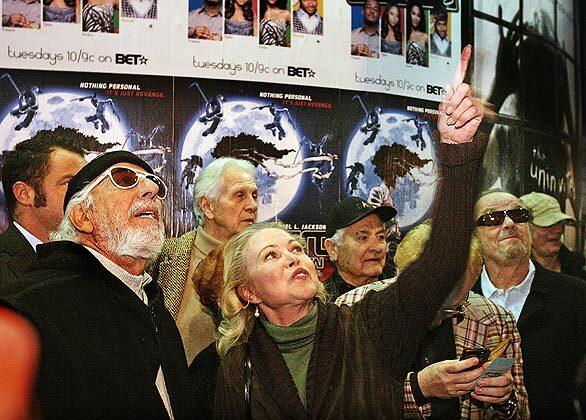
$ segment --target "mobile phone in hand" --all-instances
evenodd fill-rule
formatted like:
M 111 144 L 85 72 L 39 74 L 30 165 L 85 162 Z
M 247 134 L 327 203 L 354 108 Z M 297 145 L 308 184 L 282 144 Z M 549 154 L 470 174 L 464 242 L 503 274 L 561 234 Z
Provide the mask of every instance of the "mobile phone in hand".
M 479 363 L 467 370 L 472 370 L 477 368 L 483 365 L 487 361 L 490 354 L 490 350 L 486 348 L 482 347 L 473 348 L 465 349 L 461 355 L 460 360 L 464 360 L 469 358 L 476 357 L 479 359 Z

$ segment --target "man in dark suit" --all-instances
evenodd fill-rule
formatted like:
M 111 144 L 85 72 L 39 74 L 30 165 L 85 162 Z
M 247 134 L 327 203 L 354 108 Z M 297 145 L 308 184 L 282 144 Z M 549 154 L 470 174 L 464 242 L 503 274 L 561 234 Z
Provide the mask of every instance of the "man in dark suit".
M 81 140 L 85 136 L 73 129 L 52 130 L 41 130 L 32 138 L 17 144 L 15 148 L 6 155 L 2 169 L 2 183 L 7 209 L 12 220 L 5 232 L 0 235 L 0 289 L 18 279 L 35 256 L 35 246 L 49 241 L 49 233 L 56 230 L 63 216 L 63 201 L 68 182 L 85 164 L 84 155 Z
M 103 154 L 86 165 L 70 180 L 62 204 L 65 208 L 65 215 L 50 243 L 39 245 L 38 256 L 20 280 L 7 288 L 0 303 L 12 308 L 29 320 L 37 329 L 42 345 L 41 359 L 36 390 L 36 397 L 45 419 L 171 419 L 197 418 L 196 413 L 191 413 L 186 376 L 187 367 L 179 333 L 169 312 L 165 309 L 161 289 L 145 271 L 148 261 L 158 253 L 164 241 L 163 202 L 167 194 L 167 187 L 146 162 L 128 151 L 116 151 Z
M 574 401 L 584 402 L 584 396 L 577 394 L 575 384 L 578 367 L 586 352 L 586 284 L 578 278 L 550 271 L 531 261 L 531 236 L 528 224 L 532 216 L 516 196 L 501 190 L 491 190 L 481 195 L 476 204 L 477 227 L 475 233 L 479 241 L 485 265 L 480 280 L 475 287 L 476 291 L 512 312 L 518 322 L 523 358 L 523 368 L 531 415 L 533 419 L 578 418 Z

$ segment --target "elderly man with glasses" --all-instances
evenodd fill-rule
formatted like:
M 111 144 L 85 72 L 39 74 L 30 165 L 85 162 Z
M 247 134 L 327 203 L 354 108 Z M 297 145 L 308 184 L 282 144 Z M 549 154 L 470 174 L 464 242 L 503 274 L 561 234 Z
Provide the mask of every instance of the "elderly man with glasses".
M 70 180 L 64 200 L 65 215 L 57 231 L 51 235 L 54 242 L 38 246 L 38 257 L 21 283 L 6 291 L 3 303 L 28 318 L 38 330 L 42 345 L 42 355 L 37 390 L 37 396 L 46 419 L 81 418 L 185 418 L 189 416 L 186 380 L 186 362 L 179 333 L 172 318 L 164 305 L 161 289 L 145 271 L 148 261 L 158 253 L 164 241 L 163 203 L 167 190 L 165 185 L 148 164 L 130 152 L 118 151 L 104 154 L 91 161 Z
M 522 340 L 523 370 L 531 414 L 534 419 L 573 419 L 578 417 L 575 407 L 575 400 L 584 401 L 584 396 L 577 395 L 575 384 L 578 368 L 586 352 L 586 312 L 584 304 L 586 300 L 586 284 L 580 279 L 544 269 L 539 263 L 531 261 L 532 238 L 528 224 L 532 219 L 531 213 L 516 196 L 502 190 L 491 190 L 481 194 L 476 203 L 475 214 L 477 218 L 475 236 L 479 242 L 484 262 L 481 278 L 474 290 L 510 311 L 515 317 Z
M 528 418 L 527 393 L 524 386 L 522 369 L 521 340 L 513 317 L 509 312 L 489 300 L 470 291 L 482 269 L 482 259 L 477 240 L 472 239 L 467 265 L 460 287 L 451 293 L 438 313 L 433 325 L 424 337 L 411 369 L 404 382 L 403 418 L 446 418 L 481 419 L 490 417 L 489 411 L 494 412 L 497 418 Z M 459 360 L 465 351 L 471 349 L 494 349 L 502 343 L 508 343 L 500 357 L 514 358 L 515 362 L 511 370 L 495 378 L 478 379 L 484 371 L 483 367 L 471 367 L 470 360 Z M 420 258 L 431 234 L 431 219 L 409 231 L 398 246 L 394 259 L 398 272 L 404 271 L 407 267 Z M 339 297 L 335 304 L 349 306 L 358 302 L 371 290 L 377 291 L 393 286 L 396 278 L 380 281 L 357 288 Z

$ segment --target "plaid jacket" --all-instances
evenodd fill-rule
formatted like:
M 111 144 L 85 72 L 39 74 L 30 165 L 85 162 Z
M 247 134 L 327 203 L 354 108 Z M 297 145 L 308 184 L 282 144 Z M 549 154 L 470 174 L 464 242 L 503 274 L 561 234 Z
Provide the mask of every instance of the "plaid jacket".
M 526 419 L 530 418 L 527 393 L 524 384 L 522 367 L 521 340 L 513 316 L 506 310 L 474 292 L 469 292 L 468 303 L 465 307 L 464 319 L 459 324 L 454 317 L 453 324 L 456 352 L 457 357 L 460 357 L 464 349 L 482 346 L 491 349 L 504 339 L 511 336 L 512 340 L 502 357 L 515 358 L 516 362 L 511 369 L 517 401 L 517 409 L 514 418 L 519 419 Z M 466 396 L 460 398 L 461 414 L 461 419 L 482 419 L 499 418 L 499 413 L 483 403 L 475 401 Z M 431 415 L 431 404 L 426 404 L 420 407 L 416 404 L 411 387 L 408 374 L 404 384 L 404 393 L 403 414 L 405 418 L 423 418 Z M 381 290 L 393 283 L 394 279 L 378 281 L 368 285 L 357 288 L 339 297 L 334 303 L 350 306 L 362 299 L 368 292 Z

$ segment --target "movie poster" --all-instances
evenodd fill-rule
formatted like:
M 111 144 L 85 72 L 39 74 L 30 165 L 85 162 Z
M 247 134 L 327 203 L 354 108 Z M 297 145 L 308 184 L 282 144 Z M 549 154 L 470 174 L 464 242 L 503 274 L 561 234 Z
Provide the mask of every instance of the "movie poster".
M 325 230 L 324 220 L 329 207 L 339 200 L 340 135 L 337 124 L 338 90 L 298 87 L 273 84 L 219 82 L 208 79 L 176 78 L 175 83 L 175 109 L 180 111 L 175 116 L 176 138 L 174 153 L 174 162 L 177 174 L 175 187 L 174 234 L 181 234 L 195 226 L 192 208 L 192 185 L 199 172 L 215 159 L 226 156 L 249 160 L 255 166 L 259 191 L 258 221 L 281 220 L 292 230 L 305 237 L 311 247 L 310 253 L 323 263 L 324 251 L 320 238 Z
M 89 142 L 81 146 L 88 152 L 88 160 L 105 151 L 123 149 L 133 151 L 147 161 L 160 176 L 171 184 L 174 174 L 172 165 L 173 123 L 172 105 L 173 101 L 172 79 L 168 77 L 154 77 L 146 76 L 11 70 L 5 69 L 0 76 L 0 129 L 1 149 L 5 151 L 13 149 L 16 144 L 35 135 L 40 130 L 52 130 L 58 127 L 73 128 L 88 136 Z M 0 230 L 4 230 L 8 222 L 4 208 L 3 191 L 0 200 L 3 206 Z M 166 202 L 166 211 L 171 211 L 171 201 Z
M 388 204 L 397 207 L 398 215 L 393 233 L 396 237 L 426 217 L 434 195 L 437 179 L 434 147 L 432 136 L 437 111 L 433 103 L 415 104 L 402 98 L 379 94 L 270 84 L 222 82 L 206 79 L 176 78 L 175 83 L 175 109 L 181 111 L 176 114 L 174 160 L 176 170 L 174 204 L 173 233 L 179 235 L 195 226 L 191 193 L 193 183 L 200 171 L 216 158 L 230 156 L 248 160 L 256 166 L 259 189 L 259 204 L 258 221 L 279 220 L 307 239 L 310 253 L 319 268 L 328 271 L 327 255 L 324 247 L 325 219 L 332 204 L 347 196 L 358 196 L 376 205 Z

